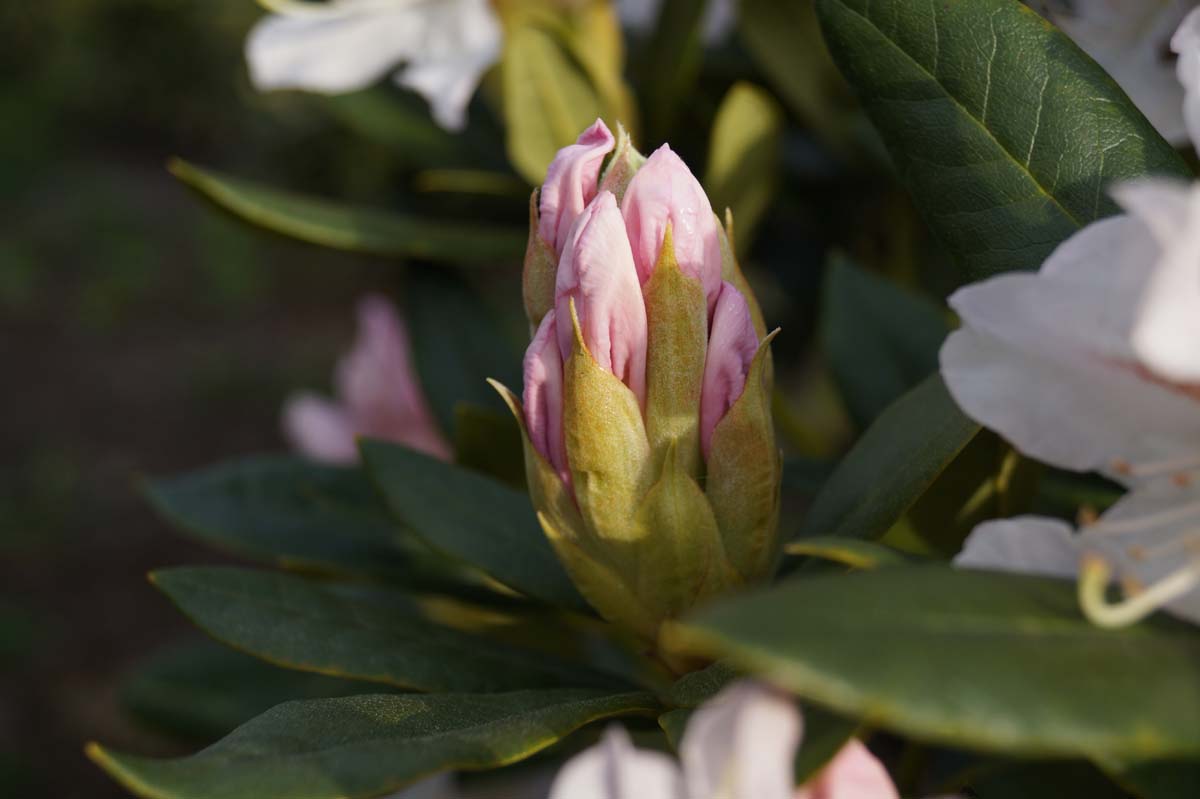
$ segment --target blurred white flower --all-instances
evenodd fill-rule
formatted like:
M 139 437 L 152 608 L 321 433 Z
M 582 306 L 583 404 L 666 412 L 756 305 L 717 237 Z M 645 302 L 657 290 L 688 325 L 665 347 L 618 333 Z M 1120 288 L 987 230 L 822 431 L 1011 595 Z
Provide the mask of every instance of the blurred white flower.
M 1183 90 L 1177 80 L 1168 45 L 1173 33 L 1190 10 L 1197 6 L 1197 0 L 1040 0 L 1031 4 L 1070 37 L 1112 76 L 1164 137 L 1175 144 L 1186 144 L 1188 139 L 1182 112 Z
M 358 458 L 356 437 L 365 436 L 393 441 L 442 459 L 450 459 L 451 452 L 429 408 L 411 359 L 409 338 L 403 322 L 387 299 L 377 295 L 367 295 L 358 305 L 358 335 L 353 347 L 339 362 L 335 374 L 336 402 L 305 391 L 289 398 L 284 407 L 283 422 L 285 436 L 297 450 L 314 459 L 334 463 L 354 463 Z
M 576 756 L 563 767 L 551 788 L 550 799 L 780 799 L 898 799 L 898 793 L 882 764 L 856 739 L 847 744 L 818 775 L 800 788 L 793 785 L 793 758 L 802 736 L 803 720 L 793 701 L 757 682 L 741 681 L 730 686 L 696 710 L 690 720 L 680 745 L 680 764 L 666 754 L 636 749 L 622 727 L 611 726 L 600 744 Z
M 465 124 L 467 106 L 484 73 L 499 58 L 502 44 L 502 27 L 488 0 L 330 0 L 320 3 L 301 0 L 259 0 L 274 13 L 259 21 L 245 42 L 252 83 L 260 90 L 296 88 L 325 93 L 341 93 L 363 89 L 393 70 L 395 83 L 418 92 L 429 102 L 434 119 L 448 130 L 460 130 Z
M 1058 520 L 1025 517 L 980 525 L 967 540 L 956 562 L 965 566 L 1079 577 L 1081 607 L 1095 623 L 1112 626 L 1131 623 L 1162 607 L 1200 624 L 1200 187 L 1153 178 L 1116 187 L 1112 193 L 1128 213 L 1091 224 L 1060 245 L 1036 274 L 1006 274 L 962 289 L 949 299 L 964 325 L 949 337 L 941 352 L 941 370 L 952 395 L 968 415 L 1007 438 L 1020 452 L 1065 469 L 1100 472 L 1128 486 L 1130 493 L 1098 519 L 1086 519 L 1078 535 Z M 1200 37 L 1192 32 L 1200 22 L 1193 13 L 1175 40 L 1182 49 L 1179 71 L 1194 69 Z M 1114 572 L 1121 580 L 1125 598 L 1113 604 L 1105 596 Z
M 737 0 L 708 0 L 701 23 L 701 38 L 707 44 L 717 44 L 724 40 L 732 31 L 736 21 Z M 639 35 L 647 34 L 654 29 L 664 0 L 614 0 L 619 17 L 625 26 Z

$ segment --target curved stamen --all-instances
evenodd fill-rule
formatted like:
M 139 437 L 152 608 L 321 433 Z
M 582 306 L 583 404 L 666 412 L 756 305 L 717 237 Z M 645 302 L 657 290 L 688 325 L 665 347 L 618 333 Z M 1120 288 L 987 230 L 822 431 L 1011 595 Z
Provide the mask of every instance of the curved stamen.
M 1200 582 L 1200 562 L 1191 562 L 1171 573 L 1140 593 L 1129 595 L 1116 602 L 1109 602 L 1106 593 L 1112 573 L 1112 566 L 1100 556 L 1090 553 L 1082 558 L 1078 586 L 1078 598 L 1082 610 L 1092 623 L 1105 628 L 1122 627 L 1139 621 L 1163 606 L 1194 589 Z

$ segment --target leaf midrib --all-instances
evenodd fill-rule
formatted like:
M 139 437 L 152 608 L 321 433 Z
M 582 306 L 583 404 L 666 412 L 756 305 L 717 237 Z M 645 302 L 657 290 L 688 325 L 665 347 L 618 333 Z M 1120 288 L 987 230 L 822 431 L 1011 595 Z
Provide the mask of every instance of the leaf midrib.
M 1045 197 L 1077 228 L 1082 228 L 1085 224 L 1072 213 L 1050 192 L 1044 187 L 1036 175 L 1009 150 L 978 117 L 973 114 L 929 69 L 883 31 L 873 19 L 851 7 L 842 0 L 831 0 L 837 3 L 848 12 L 863 20 L 867 24 L 886 42 L 896 51 L 913 64 L 923 74 L 928 77 L 961 112 L 967 118 L 976 124 L 1008 159 L 1025 175 L 1041 195 Z M 937 11 L 934 5 L 932 12 L 936 26 Z

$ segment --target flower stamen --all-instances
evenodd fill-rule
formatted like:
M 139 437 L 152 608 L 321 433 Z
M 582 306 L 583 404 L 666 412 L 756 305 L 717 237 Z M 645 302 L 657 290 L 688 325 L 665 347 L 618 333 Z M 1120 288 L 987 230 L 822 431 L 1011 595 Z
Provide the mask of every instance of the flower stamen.
M 1161 525 L 1167 525 L 1187 520 L 1200 515 L 1200 500 L 1171 507 L 1164 510 L 1119 521 L 1103 520 L 1084 525 L 1088 535 L 1115 535 L 1145 531 Z
M 1087 553 L 1082 560 L 1077 588 L 1080 607 L 1090 621 L 1100 627 L 1115 628 L 1132 624 L 1148 616 L 1163 606 L 1184 595 L 1200 584 L 1200 561 L 1193 561 L 1172 572 L 1149 587 L 1139 591 L 1137 583 L 1125 583 L 1126 590 L 1124 598 L 1115 602 L 1108 601 L 1107 592 L 1113 568 L 1104 558 L 1093 553 Z
M 1185 485 L 1190 482 L 1190 472 L 1200 469 L 1200 455 L 1190 455 L 1177 458 L 1135 464 L 1123 458 L 1114 458 L 1110 463 L 1112 470 L 1125 477 L 1146 478 L 1170 475 L 1179 484 Z

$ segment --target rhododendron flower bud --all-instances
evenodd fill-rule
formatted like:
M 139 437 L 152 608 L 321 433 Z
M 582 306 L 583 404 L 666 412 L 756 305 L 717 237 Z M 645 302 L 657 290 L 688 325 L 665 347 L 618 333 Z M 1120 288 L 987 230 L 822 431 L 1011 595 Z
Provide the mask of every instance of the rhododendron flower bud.
M 700 281 L 710 308 L 714 305 L 721 286 L 722 259 L 719 226 L 704 190 L 686 165 L 666 144 L 652 154 L 630 184 L 622 205 L 639 275 L 644 283 L 649 279 L 660 257 L 667 227 L 672 229 L 676 260 L 683 273 Z
M 526 305 L 535 333 L 525 359 L 524 407 L 507 389 L 497 386 L 525 429 L 527 480 L 542 526 L 579 590 L 601 614 L 656 643 L 661 624 L 705 598 L 767 576 L 776 563 L 780 462 L 770 412 L 771 377 L 769 346 L 761 314 L 704 192 L 685 164 L 666 147 L 644 160 L 620 128 L 612 157 L 601 170 L 599 159 L 614 145 L 599 122 L 557 157 L 531 217 L 531 250 L 538 258 L 526 261 Z
M 335 376 L 336 402 L 305 391 L 290 398 L 283 409 L 284 434 L 296 449 L 314 459 L 336 463 L 350 463 L 357 459 L 356 436 L 366 436 L 393 441 L 443 459 L 450 459 L 450 447 L 441 434 L 426 400 L 411 359 L 409 338 L 403 322 L 387 299 L 377 295 L 368 295 L 358 305 L 358 333 L 353 348 L 339 361 Z

